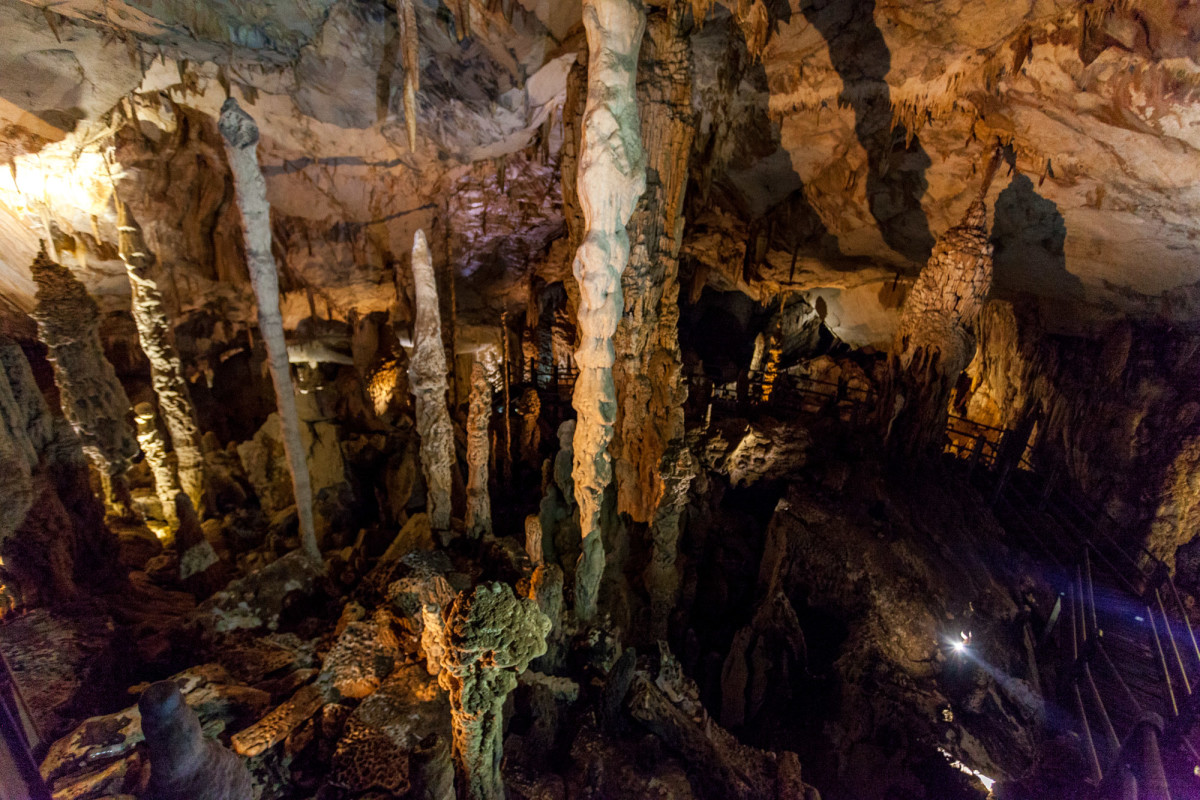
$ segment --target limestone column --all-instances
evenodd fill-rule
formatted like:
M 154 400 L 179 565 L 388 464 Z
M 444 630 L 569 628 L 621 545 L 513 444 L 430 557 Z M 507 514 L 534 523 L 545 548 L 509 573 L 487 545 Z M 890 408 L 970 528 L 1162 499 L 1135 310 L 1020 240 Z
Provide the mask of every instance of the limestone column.
M 152 405 L 148 403 L 139 403 L 134 409 L 137 428 L 137 438 L 155 481 L 155 490 L 160 502 L 165 520 L 173 528 L 177 527 L 178 519 L 175 508 L 175 497 L 180 490 L 175 464 L 169 453 L 157 424 L 157 415 Z
M 161 293 L 152 273 L 155 258 L 146 245 L 141 228 L 124 203 L 114 196 L 119 236 L 119 253 L 126 267 L 132 291 L 132 312 L 138 330 L 140 344 L 150 363 L 152 381 L 165 426 L 169 434 L 178 470 L 178 484 L 188 496 L 195 509 L 203 509 L 205 467 L 197 418 L 179 356 L 171 340 L 171 327 Z
M 601 506 L 603 494 L 613 475 L 607 448 L 612 435 L 616 401 L 612 370 L 615 357 L 612 339 L 623 308 L 620 279 L 630 254 L 626 226 L 645 187 L 645 165 L 640 136 L 635 82 L 637 59 L 645 24 L 641 3 L 634 0 L 583 0 L 583 16 L 589 47 L 587 100 L 583 117 L 577 183 L 585 224 L 584 238 L 575 257 L 573 271 L 580 290 L 579 327 L 581 342 L 575 358 L 580 371 L 572 401 L 577 413 L 573 473 L 581 526 L 581 553 L 576 574 L 576 616 L 585 623 L 594 619 L 605 558 L 601 530 Z
M 500 769 L 503 753 L 502 710 L 506 696 L 517 686 L 517 676 L 527 668 L 530 661 L 546 653 L 546 638 L 552 623 L 539 609 L 535 600 L 516 598 L 508 584 L 493 583 L 477 586 L 472 593 L 461 593 L 446 614 L 445 646 L 439 683 L 450 695 L 457 794 L 460 800 L 503 800 L 505 794 Z
M 469 536 L 476 538 L 490 535 L 492 530 L 488 484 L 489 442 L 492 390 L 482 363 L 477 360 L 472 369 L 470 399 L 467 426 L 467 460 L 469 471 L 467 487 L 466 529 Z
M 129 497 L 124 475 L 139 449 L 127 420 L 131 406 L 111 364 L 104 354 L 99 335 L 100 310 L 82 284 L 68 269 L 49 259 L 43 246 L 32 266 L 32 277 L 37 285 L 34 317 L 38 324 L 39 336 L 48 348 L 60 394 L 63 413 L 78 435 L 84 452 L 102 475 L 109 506 L 128 511 Z
M 889 446 L 898 457 L 914 457 L 938 452 L 946 431 L 949 396 L 959 374 L 970 364 L 976 345 L 972 330 L 991 289 L 993 273 L 992 246 L 988 238 L 984 198 L 999 160 L 995 156 L 985 175 L 983 188 L 967 209 L 961 222 L 941 235 L 927 264 L 906 299 L 893 343 L 879 411 Z
M 414 328 L 414 347 L 409 374 L 411 389 L 415 399 L 416 424 L 420 438 L 420 451 L 423 473 L 426 481 L 428 512 L 432 529 L 439 531 L 449 531 L 451 516 L 452 471 L 455 459 L 453 430 L 447 406 L 447 365 L 441 330 L 441 322 L 435 275 L 429 249 L 423 231 L 415 233 L 412 255 L 412 267 L 415 289 L 416 320 Z
M 291 474 L 303 549 L 314 561 L 321 562 L 321 555 L 315 535 L 311 482 L 302 440 L 280 308 L 277 268 L 271 250 L 270 211 L 266 195 L 266 186 L 257 159 L 256 147 L 259 137 L 258 126 L 231 96 L 223 105 L 218 126 L 226 144 L 231 171 L 234 177 L 237 203 L 242 216 L 249 273 L 257 304 L 259 329 L 267 351 L 269 368 L 275 390 L 285 453 Z

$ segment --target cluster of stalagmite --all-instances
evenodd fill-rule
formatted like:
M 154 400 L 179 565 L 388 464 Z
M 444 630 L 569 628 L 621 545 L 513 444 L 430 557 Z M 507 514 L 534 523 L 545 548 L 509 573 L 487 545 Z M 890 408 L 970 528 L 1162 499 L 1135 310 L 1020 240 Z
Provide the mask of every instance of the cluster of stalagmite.
M 647 188 L 629 223 L 630 249 L 629 264 L 622 280 L 625 311 L 616 330 L 614 376 L 618 403 L 612 447 L 619 509 L 636 522 L 650 524 L 651 558 L 644 574 L 651 597 L 654 639 L 664 635 L 668 612 L 674 606 L 678 585 L 676 557 L 680 515 L 692 476 L 690 451 L 684 445 L 684 403 L 687 397 L 678 337 L 679 254 L 684 224 L 684 202 L 697 119 L 692 106 L 692 53 L 687 12 L 681 3 L 650 11 L 639 63 L 638 95 L 642 138 L 647 154 Z
M 471 387 L 467 425 L 467 458 L 468 468 L 466 526 L 468 535 L 476 538 L 489 535 L 492 531 L 490 501 L 488 486 L 488 466 L 490 454 L 489 435 L 491 412 L 492 389 L 482 363 L 476 362 L 472 368 Z
M 972 201 L 960 223 L 940 236 L 927 263 L 906 300 L 892 346 L 888 372 L 880 407 L 890 448 L 899 455 L 910 456 L 937 451 L 945 431 L 950 393 L 960 373 L 967 367 L 975 353 L 973 326 L 982 311 L 993 282 L 993 247 L 988 237 L 984 198 L 998 162 L 995 156 L 989 166 L 980 195 Z
M 256 298 L 259 329 L 266 346 L 269 369 L 275 391 L 284 447 L 291 475 L 299 522 L 302 547 L 311 558 L 320 562 L 321 556 L 315 533 L 311 484 L 294 392 L 280 306 L 277 268 L 271 249 L 270 209 L 266 198 L 266 186 L 258 162 L 256 148 L 260 134 L 256 123 L 231 97 L 225 101 L 220 115 L 219 128 L 225 142 L 236 191 L 236 201 L 242 216 L 249 275 Z
M 503 800 L 505 793 L 500 771 L 503 740 L 502 710 L 506 697 L 517 685 L 517 676 L 526 669 L 531 661 L 546 653 L 546 638 L 552 624 L 533 599 L 518 599 L 507 584 L 493 583 L 476 586 L 473 592 L 460 594 L 447 613 L 440 685 L 450 694 L 457 792 L 462 800 Z
M 48 348 L 60 394 L 63 412 L 78 435 L 84 451 L 101 474 L 110 506 L 127 509 L 129 501 L 124 475 L 139 449 L 127 419 L 131 409 L 127 396 L 103 350 L 99 335 L 100 310 L 82 284 L 68 269 L 50 259 L 43 248 L 32 263 L 32 275 L 37 287 L 37 306 L 33 313 L 38 324 L 39 336 Z
M 622 312 L 621 276 L 630 255 L 626 226 L 645 187 L 645 165 L 640 136 L 636 87 L 637 58 L 646 23 L 641 3 L 630 0 L 584 0 L 583 13 L 589 48 L 588 91 L 582 126 L 577 183 L 585 224 L 584 238 L 576 254 L 573 271 L 580 290 L 579 322 L 580 346 L 575 356 L 579 371 L 572 402 L 577 413 L 573 473 L 582 534 L 581 553 L 576 574 L 576 615 L 584 623 L 594 619 L 605 558 L 601 530 L 601 507 L 604 491 L 611 481 L 612 465 L 607 448 L 612 436 L 616 402 L 612 370 L 615 357 L 612 339 Z
M 165 520 L 173 527 L 178 524 L 175 508 L 175 496 L 180 490 L 173 458 L 167 450 L 166 444 L 157 424 L 157 416 L 153 406 L 143 402 L 134 407 L 134 411 L 137 429 L 137 438 L 155 481 L 155 490 L 160 502 Z
M 200 442 L 201 436 L 182 364 L 171 338 L 171 327 L 161 293 L 153 274 L 155 258 L 147 246 L 141 228 L 125 203 L 115 197 L 119 238 L 119 253 L 125 265 L 132 292 L 132 313 L 137 326 L 140 344 L 150 363 L 152 383 L 174 452 L 179 485 L 197 509 L 203 508 L 205 466 Z M 160 473 L 155 470 L 156 481 Z
M 447 406 L 447 366 L 442 334 L 436 279 L 430 251 L 423 231 L 418 230 L 414 238 L 412 254 L 412 269 L 416 295 L 415 306 L 414 345 L 409 374 L 411 390 L 415 399 L 416 424 L 420 439 L 420 458 L 426 483 L 428 512 L 432 528 L 437 531 L 450 530 L 451 510 L 452 472 L 455 462 L 453 429 Z

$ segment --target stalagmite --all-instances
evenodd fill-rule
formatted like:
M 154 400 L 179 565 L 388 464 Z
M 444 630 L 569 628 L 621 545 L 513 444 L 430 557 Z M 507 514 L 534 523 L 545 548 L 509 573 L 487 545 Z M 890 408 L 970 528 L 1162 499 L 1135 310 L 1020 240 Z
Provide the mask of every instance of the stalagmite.
M 460 594 L 446 615 L 445 651 L 439 682 L 450 694 L 457 793 L 460 800 L 503 800 L 505 793 L 500 771 L 503 739 L 502 710 L 506 697 L 517 685 L 517 676 L 527 668 L 530 661 L 546 653 L 546 637 L 551 628 L 551 622 L 532 599 L 517 599 L 507 584 L 478 585 L 473 592 Z
M 130 410 L 129 400 L 103 350 L 99 335 L 100 311 L 81 283 L 64 267 L 48 259 L 43 246 L 32 266 L 32 276 L 37 285 L 37 306 L 33 314 L 38 323 L 39 336 L 48 347 L 60 393 L 63 412 L 80 438 L 83 450 L 101 474 L 110 505 L 127 509 L 129 501 L 124 475 L 139 448 L 126 420 Z
M 601 502 L 613 472 L 607 448 L 612 435 L 616 400 L 612 371 L 615 356 L 612 340 L 623 307 L 620 278 L 628 259 L 629 243 L 625 228 L 645 187 L 645 166 L 640 137 L 635 81 L 638 54 L 646 22 L 640 2 L 632 0 L 584 0 L 583 13 L 589 48 L 588 87 L 578 167 L 578 189 L 585 220 L 585 237 L 576 254 L 573 270 L 581 295 L 578 317 L 581 342 L 576 359 L 580 372 L 572 399 L 578 421 L 575 433 L 573 474 L 581 524 L 582 548 L 576 575 L 575 611 L 581 622 L 594 620 L 605 559 L 601 531 Z
M 447 406 L 447 369 L 434 268 L 424 233 L 418 229 L 413 240 L 412 267 L 416 298 L 416 317 L 414 335 L 414 345 L 409 374 L 411 389 L 415 399 L 416 422 L 420 440 L 421 463 L 426 482 L 428 512 L 432 528 L 436 531 L 450 530 L 452 471 L 455 460 L 453 431 Z
M 254 120 L 231 97 L 223 104 L 219 127 L 226 144 L 231 171 L 234 177 L 237 203 L 242 215 L 248 267 L 257 304 L 259 329 L 267 349 L 269 367 L 275 391 L 285 452 L 291 474 L 298 515 L 302 548 L 318 563 L 322 558 L 315 535 L 310 477 L 301 435 L 280 308 L 277 269 L 271 249 L 270 211 L 266 196 L 266 186 L 258 163 L 256 150 L 259 134 Z
M 115 197 L 119 235 L 119 253 L 125 265 L 132 291 L 132 313 L 137 326 L 140 344 L 150 363 L 152 383 L 163 419 L 170 437 L 178 472 L 178 483 L 198 510 L 203 510 L 205 467 L 200 441 L 201 435 L 190 393 L 179 356 L 172 342 L 171 326 L 160 290 L 152 272 L 155 259 L 146 244 L 141 228 L 124 203 Z
M 490 498 L 488 490 L 489 434 L 492 392 L 483 364 L 477 361 L 472 368 L 471 391 L 467 425 L 467 460 L 469 471 L 467 487 L 466 529 L 469 535 L 475 538 L 490 535 L 492 530 Z
M 520 458 L 527 465 L 536 466 L 540 463 L 539 454 L 540 444 L 539 419 L 541 411 L 541 402 L 536 390 L 528 387 L 522 394 L 516 409 L 521 421 L 520 434 Z
M 969 206 L 961 222 L 941 235 L 929 260 L 907 298 L 893 342 L 886 382 L 881 395 L 880 410 L 887 440 L 895 455 L 908 457 L 938 452 L 947 421 L 949 395 L 960 373 L 968 366 L 976 350 L 973 328 L 991 289 L 993 272 L 992 247 L 988 237 L 984 199 L 998 163 L 998 152 L 988 167 L 980 193 Z
M 179 523 L 175 508 L 175 497 L 180 488 L 174 461 L 168 452 L 162 435 L 157 426 L 157 416 L 153 406 L 148 403 L 139 403 L 134 409 L 137 431 L 137 438 L 155 481 L 155 490 L 160 502 L 164 517 L 172 529 Z

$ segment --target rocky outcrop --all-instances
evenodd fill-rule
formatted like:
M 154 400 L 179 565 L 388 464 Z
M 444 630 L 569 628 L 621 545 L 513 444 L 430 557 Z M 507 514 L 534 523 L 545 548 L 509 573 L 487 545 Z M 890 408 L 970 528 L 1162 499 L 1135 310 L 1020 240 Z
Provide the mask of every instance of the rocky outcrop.
M 39 337 L 48 347 L 64 413 L 79 437 L 83 450 L 112 489 L 107 499 L 115 506 L 128 506 L 127 489 L 122 489 L 125 472 L 138 451 L 135 437 L 126 420 L 130 410 L 129 400 L 103 350 L 99 335 L 100 311 L 82 284 L 66 268 L 48 258 L 43 248 L 34 261 L 32 273 L 37 286 L 37 307 L 33 314 L 38 323 Z
M 418 230 L 413 242 L 411 265 L 416 292 L 416 320 L 414 324 L 414 346 L 409 373 L 411 389 L 415 399 L 417 429 L 420 436 L 421 462 L 426 484 L 428 514 L 433 530 L 441 532 L 450 530 L 452 471 L 455 467 L 454 438 L 447 405 L 447 368 L 435 274 L 432 259 L 424 233 Z
M 257 125 L 232 97 L 223 104 L 219 128 L 225 141 L 231 170 L 234 176 L 238 206 L 241 211 L 249 271 L 257 302 L 259 330 L 267 347 L 269 369 L 275 391 L 285 452 L 291 476 L 299 521 L 301 544 L 306 554 L 316 562 L 322 561 L 314 527 L 312 489 L 302 441 L 279 302 L 279 281 L 271 245 L 270 210 L 266 195 L 266 187 L 258 162 L 256 150 L 259 134 Z
M 152 383 L 160 411 L 169 433 L 178 472 L 178 482 L 196 509 L 204 511 L 205 464 L 200 443 L 201 436 L 189 390 L 179 355 L 172 341 L 172 328 L 160 289 L 153 273 L 155 257 L 148 249 L 140 226 L 125 203 L 115 196 L 120 256 L 126 267 L 132 292 L 132 311 L 142 349 L 150 363 Z M 139 441 L 142 435 L 139 417 Z
M 572 266 L 581 296 L 578 317 L 581 342 L 575 358 L 579 371 L 572 402 L 577 414 L 574 447 L 574 491 L 580 511 L 582 549 L 576 574 L 575 606 L 578 619 L 589 623 L 596 614 L 599 588 L 605 561 L 601 527 L 601 499 L 612 478 L 611 459 L 607 449 L 612 436 L 616 400 L 612 369 L 615 358 L 612 341 L 622 310 L 620 279 L 630 254 L 626 226 L 645 187 L 645 165 L 640 136 L 636 90 L 636 63 L 646 22 L 641 5 L 630 0 L 585 0 L 583 14 L 589 42 L 588 97 L 583 116 L 577 183 L 585 223 L 584 236 Z
M 466 525 L 467 533 L 474 538 L 485 537 L 491 534 L 491 503 L 488 488 L 488 468 L 490 452 L 489 436 L 492 406 L 492 389 L 482 364 L 477 361 L 472 368 L 470 401 L 467 424 L 467 460 L 468 468 Z
M 992 287 L 992 245 L 988 239 L 986 209 L 983 200 L 990 177 L 979 197 L 972 202 L 960 223 L 941 236 L 905 303 L 892 348 L 888 377 L 881 399 L 880 412 L 887 440 L 896 452 L 906 457 L 940 452 L 946 425 L 951 391 L 961 372 L 969 365 L 975 350 L 973 327 Z
M 173 681 L 164 681 L 152 685 L 142 693 L 138 706 L 149 755 L 150 767 L 150 781 L 145 797 L 149 800 L 174 800 L 185 797 L 201 800 L 252 800 L 251 776 L 239 758 L 216 742 L 204 738 L 198 716 L 185 702 L 178 686 Z
M 446 651 L 438 683 L 450 693 L 457 794 L 460 800 L 503 800 L 505 793 L 500 771 L 503 733 L 502 710 L 506 696 L 517 686 L 517 676 L 526 669 L 531 661 L 545 653 L 550 623 L 532 599 L 518 600 L 507 584 L 494 583 L 475 587 L 473 592 L 460 594 L 446 614 Z
M 139 403 L 134 408 L 138 443 L 154 477 L 155 488 L 165 520 L 172 527 L 179 524 L 175 509 L 175 496 L 180 490 L 179 480 L 175 470 L 175 461 L 167 450 L 166 444 L 157 424 L 157 415 L 153 406 L 148 403 Z

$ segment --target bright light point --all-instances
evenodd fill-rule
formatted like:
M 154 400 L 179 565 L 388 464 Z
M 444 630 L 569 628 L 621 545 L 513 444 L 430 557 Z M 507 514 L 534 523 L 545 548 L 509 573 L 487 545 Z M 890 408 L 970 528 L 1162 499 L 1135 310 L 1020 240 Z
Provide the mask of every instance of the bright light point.
M 1141 616 L 1135 616 L 1135 620 L 1140 623 L 1142 623 L 1146 620 Z
M 966 647 L 966 643 L 959 641 L 961 642 L 954 642 L 953 647 L 954 651 L 960 653 L 964 651 Z
M 937 747 L 938 751 L 950 762 L 950 766 L 962 772 L 973 776 L 982 783 L 986 791 L 991 793 L 995 780 L 970 767 L 954 757 L 951 753 L 941 747 Z

